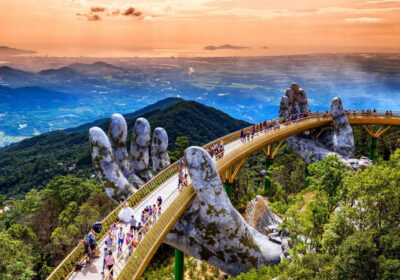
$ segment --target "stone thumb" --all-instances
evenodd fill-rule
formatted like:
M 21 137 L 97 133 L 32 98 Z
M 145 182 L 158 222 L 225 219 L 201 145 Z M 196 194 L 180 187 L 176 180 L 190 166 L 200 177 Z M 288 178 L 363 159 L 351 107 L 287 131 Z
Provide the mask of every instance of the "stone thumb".
M 227 215 L 232 215 L 233 207 L 226 193 L 222 183 L 216 166 L 210 155 L 205 150 L 200 147 L 192 146 L 185 151 L 185 160 L 187 164 L 189 174 L 199 199 L 207 205 L 204 205 L 210 215 L 210 219 L 212 216 Z

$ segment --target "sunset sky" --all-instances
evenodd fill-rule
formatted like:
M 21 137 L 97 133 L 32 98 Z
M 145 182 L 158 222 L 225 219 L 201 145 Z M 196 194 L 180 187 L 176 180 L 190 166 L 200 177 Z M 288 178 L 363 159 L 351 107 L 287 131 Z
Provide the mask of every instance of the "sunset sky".
M 184 56 L 199 55 L 203 56 L 238 55 L 268 55 L 302 53 L 359 51 L 400 52 L 400 0 L 278 0 L 134 0 L 0 0 L 0 44 L 11 47 L 35 50 L 40 54 L 76 56 L 82 55 L 93 56 L 160 56 L 179 55 Z M 243 48 L 204 49 L 205 46 L 220 46 L 226 44 Z

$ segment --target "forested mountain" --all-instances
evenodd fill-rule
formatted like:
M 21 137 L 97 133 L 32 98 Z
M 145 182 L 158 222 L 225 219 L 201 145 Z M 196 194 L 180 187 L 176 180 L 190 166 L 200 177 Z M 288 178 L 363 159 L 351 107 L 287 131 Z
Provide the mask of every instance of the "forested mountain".
M 89 152 L 88 129 L 94 125 L 100 126 L 107 132 L 109 123 L 104 119 L 90 124 L 83 125 L 77 128 L 47 133 L 30 138 L 0 150 L 0 193 L 6 195 L 20 198 L 32 188 L 40 189 L 56 175 L 76 174 L 81 177 L 86 178 L 93 174 L 91 167 L 91 160 Z M 233 118 L 218 110 L 193 101 L 182 101 L 178 103 L 176 99 L 165 99 L 151 111 L 143 110 L 125 116 L 131 132 L 137 117 L 141 116 L 148 119 L 153 129 L 157 127 L 164 127 L 169 135 L 169 151 L 175 150 L 174 142 L 178 136 L 188 136 L 190 145 L 200 145 L 248 125 L 248 123 Z M 158 109 L 169 103 L 174 104 L 163 109 Z

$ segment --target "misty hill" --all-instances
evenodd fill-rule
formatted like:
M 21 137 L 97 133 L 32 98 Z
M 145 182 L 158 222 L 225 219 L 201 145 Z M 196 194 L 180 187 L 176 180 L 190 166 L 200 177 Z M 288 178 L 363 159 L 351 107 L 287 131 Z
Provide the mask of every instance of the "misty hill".
M 5 66 L 1 66 L 0 69 L 0 84 L 7 85 L 10 83 L 24 83 L 24 81 L 29 81 L 29 83 L 34 83 L 38 81 L 39 77 L 33 73 L 28 72 L 12 68 L 12 67 Z
M 20 197 L 32 188 L 40 188 L 56 175 L 73 173 L 83 177 L 88 177 L 93 173 L 89 151 L 88 134 L 87 128 L 92 125 L 88 124 L 74 130 L 79 132 L 63 131 L 58 131 L 44 134 L 30 138 L 0 150 L 0 193 Z M 169 137 L 169 150 L 174 150 L 174 142 L 177 136 L 188 136 L 191 145 L 200 145 L 248 125 L 248 123 L 233 118 L 218 110 L 193 101 L 182 101 L 162 109 L 157 109 L 139 114 L 149 120 L 152 129 L 159 126 L 163 127 L 167 130 Z M 133 128 L 137 113 L 127 116 L 128 128 Z M 103 120 L 97 122 L 106 132 L 108 129 L 108 123 Z M 164 100 L 164 102 L 174 102 L 177 100 Z
M 72 78 L 78 78 L 78 76 L 84 74 L 84 75 L 117 74 L 125 72 L 125 69 L 107 63 L 101 62 L 97 62 L 90 64 L 78 63 L 74 63 L 67 66 L 56 69 L 51 69 L 43 70 L 39 72 L 40 75 L 49 76 L 57 76 L 61 78 L 63 77 Z
M 58 104 L 68 102 L 72 97 L 68 94 L 46 89 L 39 87 L 23 87 L 14 89 L 4 86 L 0 86 L 0 100 L 4 102 L 1 106 L 8 107 L 14 111 L 30 109 L 34 106 L 42 106 L 45 104 L 46 108 L 52 107 L 54 104 Z
M 25 50 L 14 48 L 12 48 L 4 46 L 0 46 L 0 56 L 11 56 L 15 55 L 30 54 L 36 54 L 36 51 L 29 50 Z
M 147 106 L 143 108 L 132 113 L 124 114 L 125 119 L 136 118 L 146 113 L 154 110 L 158 110 L 166 108 L 180 102 L 185 101 L 181 98 L 173 97 L 171 97 L 159 101 L 153 104 Z M 109 118 L 105 118 L 94 121 L 95 122 L 86 123 L 77 127 L 65 129 L 64 131 L 68 133 L 78 132 L 82 132 L 86 131 L 92 127 L 95 126 L 101 126 L 106 124 L 109 120 Z

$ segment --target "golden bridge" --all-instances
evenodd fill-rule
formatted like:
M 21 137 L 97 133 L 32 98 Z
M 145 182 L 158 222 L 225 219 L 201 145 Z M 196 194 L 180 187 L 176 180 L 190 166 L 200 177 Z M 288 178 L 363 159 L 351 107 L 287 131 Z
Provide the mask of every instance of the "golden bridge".
M 157 175 L 110 213 L 103 221 L 103 227 L 98 237 L 97 243 L 100 248 L 104 248 L 105 238 L 113 222 L 118 222 L 118 214 L 127 202 L 134 211 L 139 211 L 146 205 L 153 204 L 159 195 L 163 195 L 162 211 L 135 249 L 130 255 L 127 248 L 117 257 L 113 270 L 114 279 L 139 279 L 143 273 L 158 248 L 167 234 L 196 197 L 195 188 L 191 185 L 181 192 L 177 189 L 178 175 L 178 164 L 176 162 Z M 271 163 L 285 138 L 310 130 L 333 126 L 333 118 L 327 114 L 309 116 L 300 120 L 287 122 L 274 129 L 270 129 L 266 134 L 260 133 L 251 141 L 244 143 L 240 140 L 241 130 L 237 131 L 215 140 L 202 147 L 206 148 L 216 143 L 224 142 L 225 152 L 224 157 L 215 163 L 229 197 L 230 195 L 233 181 L 247 156 L 262 149 L 267 159 L 267 168 Z M 96 259 L 92 265 L 79 271 L 75 271 L 76 263 L 82 262 L 84 258 L 84 249 L 81 242 L 58 266 L 47 279 L 51 280 L 80 279 L 108 279 L 108 275 L 101 276 L 103 258 Z M 371 146 L 370 159 L 374 159 L 376 144 L 376 140 L 393 125 L 400 126 L 400 115 L 391 115 L 378 113 L 367 114 L 349 113 L 347 117 L 350 125 L 362 125 L 371 137 Z M 183 253 L 175 248 L 175 279 L 183 279 Z M 252 127 L 242 128 L 246 131 L 252 129 Z M 375 126 L 380 127 L 375 131 Z

